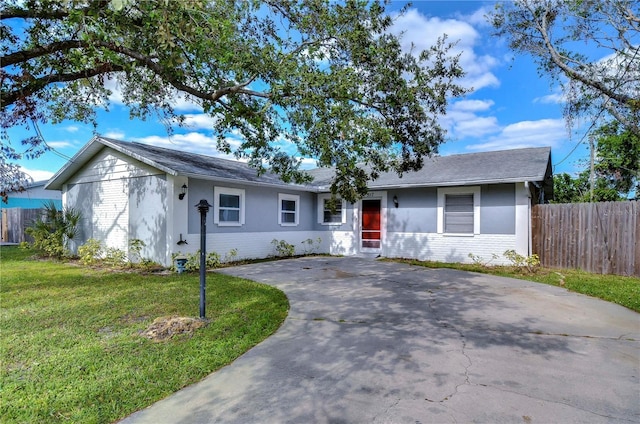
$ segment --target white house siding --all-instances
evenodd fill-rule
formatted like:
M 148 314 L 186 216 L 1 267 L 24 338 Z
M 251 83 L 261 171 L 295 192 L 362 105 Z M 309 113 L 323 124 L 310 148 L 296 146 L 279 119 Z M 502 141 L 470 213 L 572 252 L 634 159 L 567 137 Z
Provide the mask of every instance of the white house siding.
M 328 244 L 328 253 L 334 255 L 345 255 L 343 256 L 357 255 L 359 251 L 358 241 L 359 239 L 357 231 L 327 231 L 325 238 L 327 238 Z
M 298 231 L 289 233 L 275 232 L 253 232 L 221 233 L 207 233 L 206 246 L 207 253 L 214 252 L 218 253 L 222 261 L 234 248 L 237 252 L 236 260 L 243 259 L 263 258 L 275 255 L 276 251 L 272 243 L 274 239 L 283 240 L 290 244 L 294 245 L 296 254 L 313 253 L 329 253 L 329 239 L 330 233 L 317 231 Z M 172 253 L 188 254 L 197 252 L 200 248 L 200 234 L 188 234 L 185 238 L 187 243 L 180 246 L 175 246 Z M 308 239 L 314 240 L 312 246 L 303 242 Z M 321 239 L 321 243 L 316 242 L 319 236 Z
M 383 256 L 401 258 L 408 258 L 422 260 L 430 260 L 444 262 L 453 262 L 472 263 L 469 253 L 482 258 L 485 262 L 491 260 L 491 264 L 508 264 L 502 255 L 507 250 L 516 248 L 516 236 L 505 234 L 478 234 L 471 236 L 455 236 L 432 233 L 413 233 L 391 232 L 387 234 L 387 241 L 384 247 Z M 500 255 L 498 259 L 492 261 L 492 254 Z
M 527 183 L 517 183 L 515 188 L 515 221 L 516 237 L 514 250 L 518 253 L 524 256 L 529 256 L 531 252 L 531 194 Z
M 167 182 L 164 176 L 146 176 L 132 178 L 129 183 L 129 238 L 142 240 L 146 244 L 141 253 L 142 257 L 160 263 L 165 263 L 167 246 L 167 206 L 168 202 L 167 189 Z
M 87 239 L 92 238 L 100 240 L 104 246 L 120 249 L 127 252 L 130 233 L 130 208 L 129 195 L 136 196 L 135 192 L 131 192 L 131 185 L 135 185 L 143 179 L 158 175 L 159 171 L 125 155 L 108 148 L 105 148 L 97 154 L 79 171 L 71 178 L 65 186 L 63 201 L 66 207 L 73 207 L 79 210 L 83 217 L 80 236 L 76 243 L 76 247 L 84 243 Z M 134 222 L 139 223 L 138 217 L 134 217 Z M 155 184 L 154 191 L 160 188 Z M 156 210 L 160 207 L 154 206 Z
M 103 181 L 93 183 L 94 201 L 93 219 L 92 223 L 93 229 L 93 238 L 102 240 L 105 247 L 121 249 L 126 252 L 128 247 L 129 215 L 128 188 L 129 180 L 119 180 Z

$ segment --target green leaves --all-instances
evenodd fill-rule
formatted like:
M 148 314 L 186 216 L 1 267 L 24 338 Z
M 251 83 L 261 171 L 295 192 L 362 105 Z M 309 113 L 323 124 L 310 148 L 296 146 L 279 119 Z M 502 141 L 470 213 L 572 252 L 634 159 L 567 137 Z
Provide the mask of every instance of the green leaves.
M 186 94 L 216 120 L 212 130 L 221 139 L 232 132 L 241 136 L 243 141 L 235 153 L 257 164 L 269 164 L 286 180 L 302 182 L 305 176 L 297 170 L 297 153 L 315 158 L 320 166 L 335 166 L 339 174 L 334 182 L 336 191 L 352 201 L 364 193 L 367 181 L 386 169 L 401 172 L 420 167 L 423 156 L 436 152 L 445 135 L 437 120 L 444 113 L 449 98 L 465 93 L 456 83 L 463 73 L 456 58 L 447 54 L 451 46 L 444 38 L 426 52 L 403 52 L 399 38 L 388 31 L 393 23 L 381 2 L 353 0 L 342 2 L 272 0 L 231 2 L 146 0 L 66 1 L 33 0 L 2 7 L 2 14 L 15 17 L 19 24 L 3 27 L 2 41 L 20 40 L 3 51 L 2 126 L 6 128 L 34 120 L 58 122 L 66 118 L 95 122 L 95 108 L 109 102 L 104 78 L 118 78 L 123 100 L 134 116 L 145 118 L 156 113 L 169 118 L 177 116 L 171 105 L 178 91 Z M 8 67 L 3 64 L 8 57 L 21 58 Z M 350 172 L 357 166 L 363 172 Z

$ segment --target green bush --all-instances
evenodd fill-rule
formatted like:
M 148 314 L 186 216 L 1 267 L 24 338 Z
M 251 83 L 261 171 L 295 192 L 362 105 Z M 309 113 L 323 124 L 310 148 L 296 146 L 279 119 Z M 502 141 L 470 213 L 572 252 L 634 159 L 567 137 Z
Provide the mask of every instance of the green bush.
M 138 239 L 131 239 L 129 242 L 129 263 L 141 263 L 144 261 L 141 255 L 141 249 L 147 245 L 142 240 Z
M 510 261 L 513 266 L 520 270 L 525 269 L 530 272 L 534 272 L 536 267 L 540 267 L 540 260 L 538 255 L 536 254 L 529 256 L 524 256 L 519 254 L 514 250 L 508 250 L 504 252 L 503 256 Z
M 57 258 L 72 256 L 68 246 L 68 242 L 76 237 L 79 223 L 81 218 L 80 212 L 72 208 L 63 208 L 60 211 L 52 200 L 44 205 L 45 212 L 43 216 L 37 220 L 29 227 L 24 231 L 34 239 L 33 246 L 43 254 L 50 257 Z
M 238 254 L 238 250 L 234 248 L 235 249 L 231 249 L 227 254 L 225 254 L 224 262 L 226 263 L 233 262 L 236 260 Z
M 274 246 L 275 252 L 274 256 L 290 257 L 295 255 L 295 246 L 286 242 L 285 240 L 281 240 L 273 239 L 271 243 Z
M 126 254 L 123 250 L 113 247 L 109 247 L 105 249 L 103 261 L 107 266 L 118 267 L 125 265 L 127 261 Z
M 90 238 L 83 245 L 78 248 L 78 253 L 80 262 L 85 265 L 93 265 L 100 261 L 103 253 L 102 245 L 100 241 L 92 238 Z
M 185 271 L 189 272 L 198 271 L 200 268 L 200 249 L 194 253 L 184 254 L 180 253 L 176 253 L 172 254 L 172 265 L 171 269 L 176 271 L 175 262 L 176 257 L 180 256 L 184 256 L 188 259 L 185 264 Z M 206 255 L 205 260 L 205 267 L 208 269 L 218 268 L 221 264 L 220 255 L 216 252 L 211 252 Z

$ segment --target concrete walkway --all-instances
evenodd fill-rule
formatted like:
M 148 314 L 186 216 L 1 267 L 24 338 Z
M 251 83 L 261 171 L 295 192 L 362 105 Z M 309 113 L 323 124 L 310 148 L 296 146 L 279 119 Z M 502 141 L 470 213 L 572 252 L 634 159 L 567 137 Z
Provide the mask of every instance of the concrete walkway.
M 619 423 L 640 422 L 640 314 L 616 305 L 554 287 L 523 281 L 444 269 L 431 269 L 369 259 L 316 257 L 249 265 L 222 270 L 226 273 L 274 285 L 286 293 L 292 306 L 288 317 L 278 332 L 226 367 L 199 382 L 125 419 L 123 423 L 459 423 L 463 422 L 564 423 Z

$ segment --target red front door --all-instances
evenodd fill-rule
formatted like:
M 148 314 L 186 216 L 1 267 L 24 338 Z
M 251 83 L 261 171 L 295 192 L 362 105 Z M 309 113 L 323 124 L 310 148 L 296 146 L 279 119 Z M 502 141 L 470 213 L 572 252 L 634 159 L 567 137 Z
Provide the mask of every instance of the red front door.
M 362 218 L 361 241 L 361 248 L 379 249 L 381 246 L 381 199 L 364 199 L 362 202 Z

